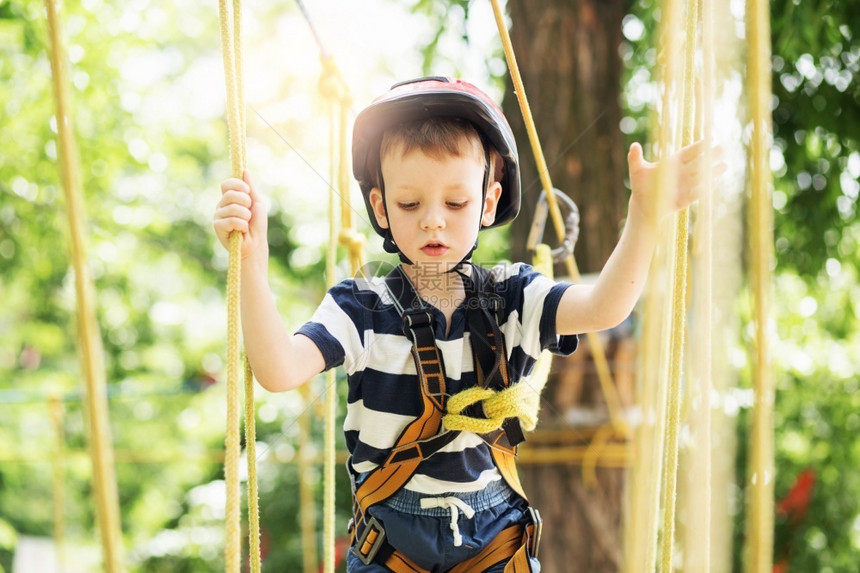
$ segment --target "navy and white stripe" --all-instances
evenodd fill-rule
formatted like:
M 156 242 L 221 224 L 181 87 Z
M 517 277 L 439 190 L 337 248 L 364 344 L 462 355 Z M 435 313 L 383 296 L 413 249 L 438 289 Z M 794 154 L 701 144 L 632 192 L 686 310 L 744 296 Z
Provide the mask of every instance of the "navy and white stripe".
M 345 280 L 331 289 L 310 320 L 297 331 L 316 342 L 325 359 L 327 369 L 343 364 L 348 378 L 348 402 L 344 430 L 353 470 L 359 475 L 372 470 L 384 460 L 405 427 L 422 413 L 422 398 L 411 353 L 411 341 L 402 334 L 400 317 L 385 288 L 384 278 Z M 563 356 L 572 353 L 577 345 L 577 337 L 556 335 L 555 318 L 559 301 L 568 284 L 557 283 L 541 275 L 524 263 L 493 267 L 497 285 L 496 292 L 503 298 L 504 306 L 500 328 L 505 337 L 511 380 L 516 382 L 530 373 L 543 348 Z M 454 492 L 476 491 L 501 478 L 486 444 L 476 434 L 461 432 L 457 438 L 423 463 L 407 485 L 407 489 L 430 495 Z M 445 335 L 445 320 L 441 311 L 434 308 L 437 345 L 443 357 L 447 378 L 447 393 L 452 395 L 475 384 L 473 361 L 464 308 L 454 310 L 449 331 Z

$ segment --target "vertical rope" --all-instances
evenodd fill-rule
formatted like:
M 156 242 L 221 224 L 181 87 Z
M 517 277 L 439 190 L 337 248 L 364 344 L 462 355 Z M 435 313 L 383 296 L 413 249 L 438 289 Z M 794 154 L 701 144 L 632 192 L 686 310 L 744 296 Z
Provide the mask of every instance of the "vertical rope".
M 232 232 L 228 246 L 229 256 L 227 278 L 227 415 L 225 435 L 225 478 L 226 492 L 225 515 L 226 536 L 225 543 L 225 568 L 228 573 L 238 573 L 241 565 L 241 499 L 238 467 L 241 450 L 240 439 L 240 389 L 239 384 L 241 356 L 241 347 L 239 339 L 240 321 L 241 232 Z M 226 93 L 231 169 L 233 177 L 242 178 L 246 164 L 241 23 L 241 0 L 233 0 L 232 6 L 225 0 L 219 0 L 219 13 Z M 255 436 L 253 389 L 253 375 L 247 362 L 244 366 L 245 382 L 246 423 L 249 476 L 248 488 L 249 520 L 249 561 L 252 572 L 260 570 L 258 504 L 256 478 Z
M 326 385 L 324 427 L 324 446 L 326 454 L 324 465 L 324 501 L 325 505 L 324 520 L 323 561 L 325 573 L 334 573 L 335 565 L 335 444 L 337 405 L 336 371 L 331 368 L 326 374 Z M 338 198 L 334 185 L 329 185 L 329 238 L 326 261 L 326 284 L 329 289 L 336 284 L 336 271 L 338 236 L 337 206 Z M 342 133 L 338 135 L 340 123 L 337 111 L 337 100 L 333 98 L 330 101 L 330 147 L 331 153 L 330 162 L 331 176 L 330 181 L 342 183 L 344 152 L 338 144 L 346 140 Z M 341 214 L 349 210 L 345 199 L 348 195 L 348 188 L 341 187 L 340 197 Z M 337 150 L 341 151 L 341 161 L 337 161 Z M 339 78 L 335 71 L 334 77 Z
M 243 172 L 247 164 L 246 157 L 246 127 L 244 97 L 244 71 L 242 37 L 242 17 L 241 0 L 233 0 L 232 7 L 232 39 L 233 43 L 232 50 L 233 55 L 232 59 L 235 71 L 233 86 L 235 96 L 233 106 L 237 124 L 235 143 L 238 157 L 237 162 Z M 241 178 L 242 172 L 235 175 Z
M 254 376 L 249 362 L 246 357 L 244 361 L 245 403 L 245 429 L 246 455 L 248 475 L 248 516 L 249 554 L 249 566 L 251 573 L 260 573 L 261 569 L 260 540 L 259 506 L 257 470 L 255 408 L 253 396 L 254 392 Z
M 299 480 L 299 515 L 300 539 L 302 550 L 302 572 L 307 573 L 316 573 L 318 565 L 317 546 L 317 523 L 314 493 L 314 483 L 310 478 L 313 468 L 312 458 L 311 425 L 311 384 L 306 384 L 298 388 L 305 407 L 299 417 L 298 426 L 298 441 L 299 445 L 297 465 Z
M 79 357 L 86 384 L 86 398 L 90 448 L 98 523 L 101 539 L 105 572 L 111 573 L 123 571 L 121 536 L 117 487 L 114 469 L 114 454 L 111 440 L 101 337 L 96 319 L 94 285 L 89 272 L 84 234 L 85 224 L 79 158 L 69 106 L 69 92 L 64 41 L 60 29 L 58 8 L 54 0 L 47 0 L 46 7 L 51 48 L 50 55 L 54 93 L 57 111 L 56 116 L 60 160 L 71 244 L 71 255 L 74 269 L 77 306 L 78 311 L 77 322 L 80 351 Z
M 672 570 L 672 562 L 677 494 L 678 438 L 680 426 L 681 380 L 683 373 L 684 347 L 686 332 L 686 307 L 688 259 L 689 211 L 685 208 L 677 214 L 675 232 L 675 252 L 672 294 L 672 333 L 668 396 L 666 445 L 664 451 L 665 458 L 663 480 L 663 506 L 661 552 L 661 570 L 665 573 Z M 695 123 L 694 118 L 694 62 L 698 16 L 698 0 L 687 0 L 683 78 L 683 103 L 681 127 L 681 146 L 693 143 Z
M 712 522 L 714 518 L 712 507 L 713 473 L 712 468 L 712 433 L 711 392 L 714 387 L 713 355 L 712 350 L 714 322 L 713 260 L 714 252 L 713 227 L 713 194 L 710 145 L 712 140 L 713 102 L 715 74 L 713 24 L 714 4 L 712 0 L 702 0 L 700 5 L 702 67 L 701 100 L 702 113 L 696 115 L 700 123 L 697 133 L 707 144 L 705 155 L 704 183 L 696 214 L 695 240 L 697 256 L 695 275 L 699 291 L 694 322 L 696 329 L 693 340 L 695 375 L 697 406 L 691 420 L 695 446 L 690 454 L 693 458 L 687 507 L 697 515 L 696 519 L 687 524 L 688 534 L 684 553 L 687 564 L 685 570 L 708 573 L 711 569 Z
M 772 176 L 769 167 L 769 148 L 772 141 L 770 47 L 769 5 L 766 0 L 753 0 L 747 4 L 748 71 L 751 117 L 753 125 L 751 147 L 751 192 L 749 221 L 751 246 L 751 278 L 754 309 L 754 353 L 752 358 L 753 370 L 754 399 L 750 459 L 750 496 L 747 514 L 747 572 L 762 573 L 771 571 L 773 556 L 773 416 L 774 384 L 770 366 L 770 301 L 772 289 L 771 274 L 774 262 L 773 245 Z
M 65 569 L 67 564 L 65 546 L 66 529 L 65 524 L 65 466 L 66 460 L 64 434 L 63 430 L 64 406 L 57 395 L 51 395 L 49 402 L 51 420 L 54 433 L 55 443 L 52 459 L 53 532 L 57 558 L 61 572 Z
M 651 266 L 643 316 L 643 350 L 640 368 L 641 392 L 640 402 L 645 409 L 643 423 L 637 434 L 632 501 L 634 505 L 634 514 L 631 526 L 635 531 L 628 536 L 627 556 L 632 556 L 625 564 L 629 571 L 654 572 L 657 558 L 659 515 L 662 488 L 666 488 L 666 448 L 672 396 L 671 385 L 664 382 L 666 373 L 670 371 L 672 323 L 671 300 L 666 299 L 665 286 L 671 262 L 675 260 L 676 241 L 671 240 L 670 229 L 662 225 L 659 245 Z M 661 5 L 661 14 L 658 44 L 657 84 L 661 90 L 661 101 L 654 113 L 651 126 L 657 158 L 666 157 L 677 148 L 677 138 L 671 106 L 676 99 L 677 79 L 676 74 L 679 37 L 677 33 L 678 5 L 674 0 L 664 0 Z M 658 172 L 658 192 L 664 193 L 669 181 L 669 174 L 663 162 Z M 653 475 L 661 475 L 661 480 L 652 479 Z

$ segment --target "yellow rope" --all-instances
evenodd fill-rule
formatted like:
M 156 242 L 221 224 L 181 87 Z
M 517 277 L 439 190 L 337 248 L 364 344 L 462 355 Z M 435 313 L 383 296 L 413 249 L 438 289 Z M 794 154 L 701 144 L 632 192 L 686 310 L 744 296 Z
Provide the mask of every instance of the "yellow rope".
M 55 100 L 59 150 L 63 186 L 65 194 L 75 280 L 78 315 L 77 319 L 80 348 L 79 358 L 86 383 L 86 394 L 89 436 L 98 522 L 101 537 L 105 572 L 111 573 L 123 571 L 119 505 L 106 394 L 106 385 L 101 338 L 95 313 L 95 290 L 88 266 L 84 232 L 85 226 L 79 158 L 69 106 L 70 97 L 66 66 L 65 47 L 60 28 L 58 9 L 54 0 L 47 0 L 46 7 L 51 48 L 50 56 Z
M 499 1 L 491 0 L 494 15 L 516 94 L 535 159 L 538 172 L 547 200 L 547 204 L 557 237 L 560 241 L 564 239 L 565 227 L 558 204 L 555 197 L 549 171 L 536 129 L 515 55 Z M 609 413 L 612 425 L 618 435 L 623 436 L 627 434 L 626 424 L 623 419 L 622 409 L 600 338 L 596 333 L 587 333 L 587 337 Z M 572 280 L 576 282 L 580 281 L 580 275 L 572 254 L 568 254 L 565 260 L 567 271 Z
M 688 208 L 677 214 L 675 234 L 675 258 L 673 268 L 671 344 L 671 355 L 669 377 L 667 415 L 667 432 L 665 438 L 663 476 L 663 510 L 661 548 L 661 571 L 668 572 L 672 570 L 677 490 L 678 456 L 678 438 L 680 426 L 680 409 L 682 398 L 681 380 L 683 373 L 684 345 L 686 330 L 686 311 L 688 259 Z M 681 125 L 683 146 L 693 143 L 694 127 L 693 90 L 697 24 L 699 19 L 698 0 L 688 0 L 685 30 L 684 77 L 681 86 L 686 88 L 683 93 L 683 105 Z M 668 110 L 662 121 L 667 121 Z
M 311 437 L 311 384 L 305 384 L 298 388 L 304 408 L 299 417 L 297 441 L 299 445 L 297 459 L 298 473 L 300 538 L 302 550 L 302 570 L 306 573 L 315 573 L 318 567 L 317 542 L 316 509 L 314 501 L 314 482 L 311 478 L 314 464 Z
M 335 563 L 335 448 L 337 401 L 336 372 L 331 368 L 326 375 L 326 388 L 324 422 L 324 449 L 326 453 L 324 465 L 323 565 L 324 573 L 334 573 Z M 337 192 L 334 187 L 337 158 L 336 143 L 339 122 L 335 120 L 337 100 L 345 89 L 332 59 L 323 58 L 324 70 L 329 70 L 328 74 L 322 74 L 330 79 L 329 88 L 339 92 L 329 97 L 330 109 L 330 175 L 329 198 L 329 237 L 326 261 L 326 284 L 329 289 L 336 284 L 336 275 L 338 224 L 336 214 Z M 345 195 L 341 188 L 341 205 Z
M 365 262 L 364 254 L 365 236 L 354 229 L 350 196 L 349 143 L 349 112 L 352 101 L 352 96 L 332 57 L 320 52 L 323 71 L 320 82 L 320 91 L 330 104 L 330 160 L 331 176 L 329 217 L 330 221 L 330 234 L 327 258 L 327 284 L 330 289 L 336 282 L 337 243 L 347 246 L 352 276 L 356 276 Z M 325 435 L 324 500 L 325 505 L 324 522 L 324 572 L 333 573 L 335 568 L 335 458 L 336 454 L 335 447 L 337 403 L 336 373 L 332 370 L 327 373 L 327 389 L 325 409 Z M 338 226 L 335 215 L 336 194 L 340 200 L 340 222 Z
M 251 573 L 261 573 L 260 543 L 259 506 L 257 470 L 255 409 L 253 397 L 254 389 L 254 379 L 252 370 L 247 357 L 244 361 L 245 400 L 245 433 L 248 479 L 248 517 L 250 569 Z
M 762 573 L 772 570 L 773 524 L 773 416 L 774 384 L 770 366 L 770 300 L 772 289 L 770 274 L 774 259 L 773 248 L 772 187 L 769 165 L 769 148 L 772 138 L 769 4 L 763 0 L 753 0 L 747 6 L 748 70 L 751 115 L 753 127 L 751 146 L 751 194 L 749 218 L 751 246 L 751 277 L 754 307 L 754 347 L 753 366 L 754 398 L 750 461 L 750 497 L 747 515 L 747 572 Z
M 319 84 L 321 95 L 329 101 L 331 133 L 330 141 L 331 159 L 331 181 L 336 187 L 340 200 L 340 229 L 335 238 L 338 243 L 348 248 L 352 276 L 356 275 L 364 263 L 365 236 L 354 229 L 350 196 L 349 149 L 348 131 L 349 112 L 352 101 L 352 96 L 332 56 L 321 55 L 322 72 Z
M 462 391 L 449 398 L 448 405 L 448 412 L 443 418 L 443 425 L 448 430 L 457 430 L 468 431 L 480 434 L 489 432 L 499 429 L 506 418 L 519 417 L 523 430 L 530 431 L 535 428 L 537 420 L 537 411 L 529 408 L 521 402 L 535 395 L 534 390 L 526 384 L 516 383 L 501 391 L 476 386 Z M 465 408 L 477 402 L 483 402 L 483 410 L 487 419 L 475 418 L 460 414 Z
M 238 573 L 241 565 L 241 526 L 240 487 L 238 467 L 241 446 L 240 442 L 239 383 L 241 356 L 241 347 L 239 339 L 240 321 L 239 303 L 241 264 L 241 233 L 232 232 L 228 246 L 229 256 L 227 278 L 227 418 L 225 434 L 225 477 L 226 491 L 225 518 L 226 532 L 225 549 L 225 568 L 228 573 Z M 219 13 L 225 81 L 232 176 L 242 178 L 246 166 L 245 147 L 245 112 L 244 108 L 241 21 L 241 0 L 233 0 L 232 6 L 225 0 L 219 0 Z M 248 455 L 249 473 L 248 485 L 250 562 L 252 571 L 260 571 L 258 504 L 255 466 L 257 457 L 250 455 L 254 448 L 250 446 Z M 244 368 L 245 377 L 246 431 L 254 431 L 253 375 L 247 362 Z M 246 444 L 254 444 L 257 438 L 250 432 Z
M 712 468 L 712 436 L 711 391 L 715 387 L 712 349 L 714 322 L 713 256 L 714 252 L 713 227 L 713 199 L 710 145 L 705 152 L 705 168 L 703 174 L 703 191 L 698 203 L 694 237 L 694 252 L 698 254 L 693 275 L 698 281 L 700 294 L 695 305 L 695 314 L 691 321 L 696 331 L 692 334 L 692 355 L 696 373 L 691 373 L 691 396 L 695 396 L 697 407 L 690 422 L 694 446 L 691 450 L 691 468 L 687 483 L 686 508 L 695 507 L 699 518 L 688 524 L 684 542 L 685 570 L 707 573 L 713 568 L 711 557 L 712 530 L 716 528 L 712 508 L 713 473 Z M 702 89 L 697 98 L 703 110 L 697 114 L 696 137 L 708 142 L 712 141 L 713 101 L 715 73 L 713 24 L 715 3 L 711 0 L 703 0 L 700 6 L 702 67 L 702 82 L 694 84 Z
M 583 456 L 582 467 L 583 484 L 589 487 L 596 487 L 598 484 L 596 469 L 598 461 L 606 449 L 614 433 L 612 426 L 602 426 L 597 430 Z
M 51 420 L 54 432 L 55 446 L 51 460 L 52 464 L 53 530 L 57 559 L 61 570 L 64 570 L 67 564 L 65 546 L 65 490 L 64 486 L 65 480 L 65 448 L 63 428 L 64 406 L 58 395 L 52 394 L 49 401 Z

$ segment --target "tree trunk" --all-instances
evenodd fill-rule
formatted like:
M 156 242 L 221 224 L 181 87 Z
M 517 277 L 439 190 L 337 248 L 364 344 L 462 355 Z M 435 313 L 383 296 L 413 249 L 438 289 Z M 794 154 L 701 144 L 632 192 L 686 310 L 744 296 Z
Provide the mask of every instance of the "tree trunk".
M 621 40 L 621 23 L 628 2 L 617 0 L 508 0 L 512 41 L 554 186 L 568 194 L 578 205 L 581 215 L 581 229 L 575 255 L 582 273 L 599 272 L 615 246 L 628 197 L 625 187 L 626 166 L 623 136 L 619 129 L 621 63 L 618 51 Z M 579 464 L 521 464 L 524 486 L 545 520 L 540 555 L 544 573 L 558 573 L 619 571 L 621 564 L 621 512 L 625 469 L 597 467 L 597 485 L 585 485 Z M 556 360 L 545 394 L 540 429 L 574 428 L 571 413 L 590 412 L 605 422 L 605 406 L 586 348 L 569 360 Z M 512 260 L 531 260 L 525 245 L 541 186 L 516 98 L 510 94 L 503 106 L 519 142 L 523 189 L 523 209 L 512 230 Z M 577 436 L 588 434 L 578 426 L 570 433 L 575 438 L 564 445 L 584 445 L 585 440 Z M 558 244 L 550 220 L 546 223 L 545 243 Z M 630 349 L 629 334 L 625 333 L 616 349 Z

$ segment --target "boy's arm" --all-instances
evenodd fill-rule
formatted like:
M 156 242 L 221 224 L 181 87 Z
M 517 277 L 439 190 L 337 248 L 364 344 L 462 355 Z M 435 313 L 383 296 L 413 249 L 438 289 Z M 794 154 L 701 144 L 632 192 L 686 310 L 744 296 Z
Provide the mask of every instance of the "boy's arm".
M 593 285 L 574 284 L 565 291 L 557 309 L 556 328 L 559 335 L 579 334 L 604 330 L 618 325 L 630 314 L 643 289 L 656 244 L 656 231 L 650 223 L 633 214 L 636 210 L 631 199 L 628 217 L 621 237 L 613 252 Z
M 645 161 L 639 143 L 632 144 L 628 157 L 632 193 L 628 209 L 628 215 L 622 236 L 594 285 L 573 285 L 566 290 L 559 303 L 556 320 L 557 333 L 561 335 L 576 334 L 604 330 L 620 324 L 632 311 L 643 290 L 652 258 L 656 247 L 659 224 L 667 215 L 689 206 L 699 195 L 704 171 L 705 151 L 704 142 L 700 141 L 682 149 L 666 159 L 669 175 L 666 193 L 660 194 L 657 189 L 657 164 Z M 716 146 L 711 153 L 714 162 L 711 171 L 713 177 L 719 176 L 727 167 L 719 159 L 723 150 Z
M 250 177 L 246 172 L 244 180 L 232 178 L 222 182 L 222 198 L 215 213 L 213 225 L 220 241 L 227 248 L 229 234 L 234 230 L 243 233 L 240 302 L 240 308 L 245 349 L 255 376 L 263 387 L 271 391 L 284 391 L 297 387 L 324 369 L 325 364 L 321 351 L 310 339 L 302 335 L 289 335 L 280 317 L 268 284 L 267 212 L 263 202 L 251 183 Z
M 242 329 L 246 353 L 256 378 L 263 387 L 274 392 L 290 390 L 304 383 L 324 369 L 325 363 L 323 356 L 317 345 L 304 335 L 289 333 L 281 319 L 268 285 L 267 274 L 267 265 L 245 260 L 243 264 L 241 280 L 242 285 L 240 298 Z

